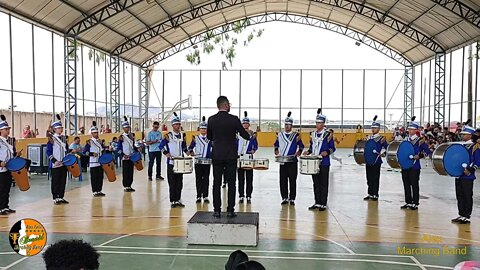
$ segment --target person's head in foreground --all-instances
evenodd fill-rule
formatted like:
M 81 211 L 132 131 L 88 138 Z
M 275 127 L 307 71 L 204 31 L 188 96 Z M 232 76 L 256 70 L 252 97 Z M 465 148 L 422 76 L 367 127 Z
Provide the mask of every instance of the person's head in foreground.
M 99 268 L 99 255 L 92 245 L 81 240 L 60 240 L 47 248 L 43 255 L 43 257 L 47 270 L 95 270 Z

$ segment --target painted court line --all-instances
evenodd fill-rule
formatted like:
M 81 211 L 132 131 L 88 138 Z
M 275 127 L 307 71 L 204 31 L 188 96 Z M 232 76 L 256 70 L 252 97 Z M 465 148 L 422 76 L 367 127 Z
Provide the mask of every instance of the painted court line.
M 112 242 L 125 238 L 131 236 L 141 233 L 155 230 L 166 229 L 174 228 L 179 227 L 183 227 L 187 225 L 177 225 L 175 226 L 168 226 L 160 227 L 144 230 L 139 231 L 125 235 L 120 236 L 107 241 L 101 244 L 96 246 L 97 247 L 101 247 Z
M 3 269 L 9 269 L 14 266 L 20 263 L 28 258 L 29 257 L 24 257 L 4 267 Z
M 324 252 L 297 251 L 290 251 L 268 250 L 262 250 L 242 249 L 242 251 L 250 253 L 269 253 L 292 254 L 298 254 L 321 255 L 332 255 L 363 256 L 380 257 L 403 258 L 408 258 L 411 256 L 400 255 L 394 254 L 390 255 L 386 254 L 370 254 L 346 253 Z M 145 247 L 123 246 L 107 246 L 95 246 L 98 248 L 126 249 L 152 250 L 159 250 L 182 251 L 194 251 L 217 252 L 228 252 L 230 253 L 234 251 L 233 249 L 216 249 L 194 248 L 180 248 L 158 247 Z
M 420 269 L 424 270 L 428 270 L 413 256 L 408 256 L 412 261 L 420 267 Z
M 342 258 L 324 258 L 302 257 L 292 257 L 270 256 L 248 256 L 256 259 L 267 259 L 298 260 L 323 261 L 335 261 L 362 262 L 373 263 L 394 265 L 413 266 L 419 266 L 415 263 L 410 263 L 390 261 L 374 260 L 364 259 Z M 99 253 L 106 254 L 113 254 L 136 255 L 142 255 L 165 256 L 170 256 L 201 257 L 209 257 L 228 258 L 229 255 L 201 254 L 193 254 L 171 253 L 163 253 L 141 252 L 134 252 L 112 251 L 98 251 Z M 438 268 L 432 265 L 431 268 Z M 442 266 L 441 266 L 440 269 L 446 269 Z M 451 268 L 446 268 L 447 269 Z

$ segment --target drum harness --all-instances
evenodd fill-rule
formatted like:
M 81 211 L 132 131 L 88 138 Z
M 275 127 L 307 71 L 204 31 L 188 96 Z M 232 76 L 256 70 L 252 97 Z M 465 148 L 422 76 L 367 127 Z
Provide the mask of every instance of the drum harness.
M 247 152 L 248 147 L 247 147 L 250 141 L 250 139 L 248 140 L 246 140 L 240 137 L 238 137 L 239 140 L 243 140 L 242 146 L 240 150 L 240 156 L 242 156 L 247 155 L 246 150 Z M 253 132 L 249 130 L 248 132 L 250 136 L 251 139 L 253 135 Z M 248 155 L 249 159 L 253 159 L 253 154 L 251 153 Z
M 411 142 L 413 146 L 420 140 L 420 137 L 414 138 L 416 139 L 411 140 L 409 136 L 407 137 L 407 141 Z M 416 159 L 415 159 L 412 165 L 413 166 L 417 161 Z
M 282 154 L 282 156 L 286 156 L 292 144 L 294 139 L 297 134 L 296 132 L 293 132 L 287 136 L 288 135 L 284 132 L 281 132 L 279 137 L 284 143 L 284 147 L 281 152 Z
M 60 139 L 58 136 L 54 135 L 51 137 L 54 141 L 54 143 L 55 143 L 64 151 L 60 151 L 60 162 L 65 156 L 66 148 L 66 144 L 67 143 L 63 142 L 65 137 L 61 135 L 60 134 Z
M 133 138 L 129 137 L 132 135 L 129 134 L 125 135 L 125 133 L 123 134 L 122 135 L 124 139 L 124 143 L 125 141 L 128 145 L 129 150 L 130 154 L 130 156 L 133 152 Z
M 319 137 L 316 136 L 317 131 L 313 131 L 311 136 L 312 138 L 312 143 L 314 144 L 312 148 L 312 154 L 316 154 L 315 153 L 317 150 L 319 152 L 318 155 L 320 155 L 320 152 L 321 148 L 323 144 L 323 141 L 328 132 L 327 131 L 325 128 L 321 131 L 321 136 Z
M 202 138 L 201 135 L 197 135 L 195 138 L 196 143 L 202 146 L 199 148 L 202 150 L 201 157 L 206 158 L 208 147 L 209 140 L 205 137 L 205 139 Z M 198 153 L 195 153 L 195 155 L 198 155 Z
M 6 162 L 12 158 L 13 156 L 13 146 L 12 146 L 7 143 L 2 139 L 0 139 L 0 141 L 7 149 L 7 155 L 5 160 L 3 161 Z

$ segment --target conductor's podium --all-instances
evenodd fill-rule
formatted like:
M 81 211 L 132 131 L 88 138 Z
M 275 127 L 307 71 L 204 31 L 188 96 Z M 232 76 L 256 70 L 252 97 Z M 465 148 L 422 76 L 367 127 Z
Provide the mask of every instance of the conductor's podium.
M 224 245 L 257 246 L 259 233 L 258 231 L 259 225 L 259 213 L 255 212 L 237 212 L 238 217 L 228 218 L 227 213 L 222 212 L 220 218 L 213 218 L 213 212 L 203 212 L 199 211 L 188 221 L 187 230 L 187 244 Z

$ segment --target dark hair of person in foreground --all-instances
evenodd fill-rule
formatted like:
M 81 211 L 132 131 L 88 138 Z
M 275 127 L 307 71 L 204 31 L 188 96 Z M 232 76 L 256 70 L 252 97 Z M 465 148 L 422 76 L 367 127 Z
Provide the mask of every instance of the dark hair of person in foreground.
M 82 240 L 60 240 L 47 248 L 43 255 L 43 257 L 47 270 L 95 270 L 99 268 L 99 255 L 92 245 Z

